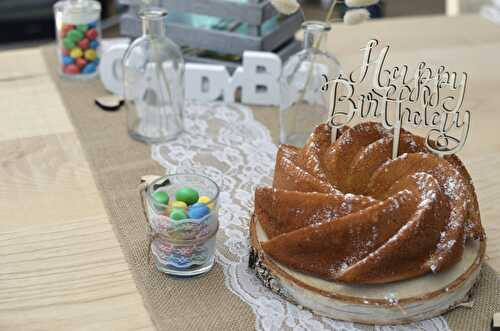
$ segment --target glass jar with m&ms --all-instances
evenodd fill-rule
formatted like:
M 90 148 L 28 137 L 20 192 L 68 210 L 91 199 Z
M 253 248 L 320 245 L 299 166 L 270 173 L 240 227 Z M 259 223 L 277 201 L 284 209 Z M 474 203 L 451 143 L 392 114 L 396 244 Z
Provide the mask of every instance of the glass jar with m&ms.
M 161 272 L 172 275 L 186 277 L 204 274 L 211 270 L 215 260 L 216 236 L 219 228 L 218 207 L 219 187 L 215 181 L 203 175 L 192 173 L 177 173 L 157 178 L 149 183 L 141 193 L 151 233 L 150 250 L 157 268 Z
M 60 67 L 59 73 L 64 77 L 79 79 L 87 79 L 96 78 L 100 59 L 101 39 L 101 32 L 100 23 L 101 7 L 100 3 L 94 0 L 62 0 L 54 3 L 54 11 L 56 28 L 57 44 L 57 55 L 59 59 Z

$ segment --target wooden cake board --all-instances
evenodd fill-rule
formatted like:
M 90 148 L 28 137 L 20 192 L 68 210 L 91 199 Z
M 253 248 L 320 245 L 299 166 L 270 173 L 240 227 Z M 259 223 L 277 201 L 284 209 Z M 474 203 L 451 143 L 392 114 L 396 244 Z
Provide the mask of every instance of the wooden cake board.
M 308 309 L 317 314 L 340 320 L 370 324 L 377 324 L 381 325 L 410 323 L 438 316 L 452 309 L 468 299 L 468 294 L 478 278 L 484 257 L 486 245 L 485 241 L 470 241 L 466 246 L 462 260 L 449 270 L 436 274 L 430 274 L 407 280 L 385 284 L 369 285 L 354 285 L 329 281 L 299 272 L 293 270 L 275 261 L 265 253 L 260 243 L 269 240 L 254 214 L 251 220 L 250 229 L 251 250 L 249 261 L 249 266 L 254 269 L 258 278 L 271 290 L 291 302 Z

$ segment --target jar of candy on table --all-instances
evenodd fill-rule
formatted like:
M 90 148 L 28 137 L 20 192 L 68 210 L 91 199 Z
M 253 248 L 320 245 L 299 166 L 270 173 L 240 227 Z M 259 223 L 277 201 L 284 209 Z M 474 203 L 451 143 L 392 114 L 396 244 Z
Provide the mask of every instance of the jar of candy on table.
M 156 179 L 147 185 L 142 195 L 151 232 L 151 252 L 158 270 L 171 275 L 180 276 L 196 276 L 207 272 L 213 267 L 216 242 L 216 234 L 219 228 L 218 215 L 218 205 L 219 187 L 213 180 L 205 176 L 196 174 L 173 174 Z
M 94 0 L 62 0 L 54 3 L 54 11 L 56 28 L 57 44 L 57 54 L 60 64 L 60 73 L 63 77 L 79 79 L 91 79 L 97 76 L 100 58 L 101 36 L 100 19 L 101 11 L 101 7 L 100 3 Z

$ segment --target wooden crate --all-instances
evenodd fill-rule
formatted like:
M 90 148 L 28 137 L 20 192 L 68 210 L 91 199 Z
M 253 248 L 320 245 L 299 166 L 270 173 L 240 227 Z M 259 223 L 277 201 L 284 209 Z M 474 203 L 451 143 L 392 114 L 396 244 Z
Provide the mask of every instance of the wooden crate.
M 246 3 L 238 2 L 231 0 L 160 0 L 161 6 L 172 12 L 205 15 L 230 20 L 231 26 L 236 27 L 244 25 L 247 33 L 243 34 L 232 29 L 220 30 L 205 28 L 198 28 L 167 18 L 166 23 L 168 36 L 179 45 L 193 49 L 207 50 L 223 54 L 239 56 L 246 50 L 276 52 L 284 59 L 299 50 L 300 46 L 295 40 L 294 36 L 303 21 L 303 17 L 301 13 L 285 17 L 277 17 L 277 13 L 269 1 L 255 0 L 250 0 Z M 141 34 L 141 24 L 138 15 L 140 0 L 118 0 L 123 4 L 129 5 L 129 11 L 121 17 L 121 33 L 127 36 L 136 37 Z M 268 20 L 277 20 L 277 24 L 271 29 L 265 27 Z M 210 60 L 197 59 L 203 62 L 214 62 Z M 196 57 L 188 56 L 187 59 L 196 60 Z M 231 62 L 221 61 L 227 65 Z

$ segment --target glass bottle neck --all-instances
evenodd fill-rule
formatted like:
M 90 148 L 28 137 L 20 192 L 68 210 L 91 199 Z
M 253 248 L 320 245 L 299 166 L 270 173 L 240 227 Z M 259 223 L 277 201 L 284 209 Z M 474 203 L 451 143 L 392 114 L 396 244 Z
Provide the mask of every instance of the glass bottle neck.
M 321 49 L 326 41 L 327 33 L 331 28 L 329 24 L 323 22 L 315 21 L 307 21 L 302 24 L 304 34 L 304 38 L 303 45 L 304 49 L 308 49 L 312 48 Z
M 160 37 L 165 36 L 165 17 L 167 16 L 167 12 L 163 9 L 154 7 L 155 8 L 149 8 L 142 11 L 139 14 L 142 20 L 143 34 L 150 37 Z
M 152 37 L 157 37 L 164 36 L 165 34 L 165 23 L 162 16 L 158 18 L 143 18 L 142 24 L 143 30 L 143 34 Z
M 324 34 L 325 36 L 325 32 L 321 31 L 310 31 L 306 30 L 305 32 L 304 30 L 304 38 L 303 45 L 304 49 L 314 48 L 321 49 L 325 39 Z

